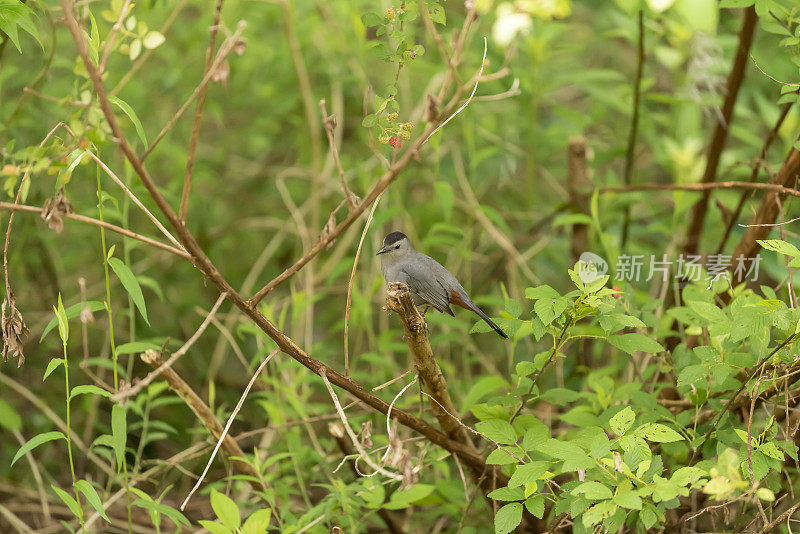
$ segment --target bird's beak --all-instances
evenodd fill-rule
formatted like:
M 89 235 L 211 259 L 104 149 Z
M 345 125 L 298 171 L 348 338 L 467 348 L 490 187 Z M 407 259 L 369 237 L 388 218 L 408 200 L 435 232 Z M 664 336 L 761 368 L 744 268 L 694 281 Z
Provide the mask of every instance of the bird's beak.
M 378 255 L 388 252 L 388 250 L 384 247 L 385 248 L 382 248 L 375 254 Z

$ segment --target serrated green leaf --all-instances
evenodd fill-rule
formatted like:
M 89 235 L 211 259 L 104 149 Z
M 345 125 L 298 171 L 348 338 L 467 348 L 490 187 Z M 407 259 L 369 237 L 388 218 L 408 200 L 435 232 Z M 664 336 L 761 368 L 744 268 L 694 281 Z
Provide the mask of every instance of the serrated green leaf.
M 627 334 L 616 334 L 608 336 L 608 341 L 614 346 L 628 354 L 632 354 L 638 351 L 655 354 L 664 351 L 664 347 L 654 340 L 640 333 L 629 333 Z
M 613 416 L 609 421 L 610 429 L 618 436 L 622 436 L 632 425 L 636 415 L 630 406 L 626 406 L 625 408 Z
M 513 531 L 521 523 L 523 507 L 522 503 L 518 502 L 514 502 L 506 505 L 499 509 L 495 517 L 495 534 L 507 534 Z

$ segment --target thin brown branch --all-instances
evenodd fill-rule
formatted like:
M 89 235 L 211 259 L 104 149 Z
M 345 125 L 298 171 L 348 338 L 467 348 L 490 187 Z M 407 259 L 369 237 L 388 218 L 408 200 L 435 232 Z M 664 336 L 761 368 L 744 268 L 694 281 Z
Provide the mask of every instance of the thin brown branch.
M 641 90 L 641 83 L 643 75 L 643 70 L 645 58 L 644 47 L 644 9 L 640 8 L 638 14 L 637 67 L 634 82 L 634 91 L 633 96 L 631 121 L 625 158 L 624 175 L 624 182 L 626 186 L 631 185 L 636 152 L 636 147 L 638 134 L 640 110 Z M 625 209 L 621 240 L 621 249 L 625 247 L 627 240 L 630 221 L 630 206 L 626 206 Z
M 792 103 L 786 103 L 783 107 L 779 116 L 775 124 L 766 137 L 760 151 L 758 158 L 754 164 L 748 182 L 755 182 L 757 179 L 768 151 L 779 130 L 786 118 L 792 106 Z M 740 216 L 746 200 L 748 196 L 748 192 L 743 192 L 740 198 L 736 208 L 727 223 L 726 228 L 717 250 L 717 254 L 721 254 L 725 246 L 733 228 Z
M 754 6 L 750 6 L 744 10 L 742 25 L 738 38 L 738 45 L 732 68 L 727 79 L 724 103 L 709 146 L 705 170 L 702 179 L 702 183 L 711 183 L 716 180 L 718 168 L 733 118 L 733 113 L 738 94 L 743 80 L 749 52 L 753 39 L 757 18 Z M 710 194 L 706 191 L 692 209 L 684 250 L 685 254 L 695 254 L 699 248 L 700 237 L 703 230 Z
M 800 197 L 800 191 L 778 184 L 754 182 L 741 182 L 730 181 L 726 182 L 700 183 L 679 185 L 677 184 L 638 184 L 630 186 L 626 186 L 604 187 L 599 189 L 599 193 L 624 193 L 640 191 L 667 191 L 674 190 L 704 192 L 717 189 L 740 189 L 763 190 L 778 194 Z
M 128 13 L 128 9 L 131 3 L 131 0 L 125 0 L 120 12 L 118 19 L 112 27 L 107 38 L 107 43 L 101 60 L 98 67 L 99 71 L 102 73 L 105 69 L 106 64 L 112 50 L 117 34 L 122 26 L 123 21 Z
M 349 207 L 351 210 L 355 207 L 357 202 L 353 195 L 348 188 L 346 183 L 344 170 L 340 160 L 339 153 L 334 136 L 334 130 L 336 126 L 336 120 L 335 116 L 327 114 L 326 107 L 326 102 L 323 98 L 319 103 L 321 109 L 323 122 L 329 142 L 330 149 L 339 173 L 342 189 Z
M 199 134 L 204 102 L 207 88 L 207 84 L 202 84 L 198 96 L 190 142 L 179 212 L 179 218 L 182 223 L 185 223 L 186 213 L 188 206 L 188 200 L 191 188 L 196 148 Z M 224 0 L 217 0 L 212 26 L 210 28 L 210 33 L 209 44 L 206 53 L 206 61 L 204 71 L 204 78 L 212 73 L 211 67 L 213 63 L 216 40 L 220 22 L 222 5 Z
M 86 216 L 74 213 L 63 214 L 64 218 L 78 221 L 104 228 L 108 230 L 130 238 L 138 240 L 166 251 L 186 259 L 191 259 L 191 256 L 185 251 L 176 248 L 153 239 L 136 233 L 130 230 L 96 219 Z M 0 202 L 0 209 L 14 211 L 21 211 L 35 213 L 42 213 L 42 208 L 34 206 L 4 202 Z
M 774 190 L 763 197 L 756 212 L 744 234 L 734 250 L 733 257 L 754 258 L 761 248 L 757 241 L 766 238 L 773 229 L 765 224 L 771 224 L 775 222 L 780 211 L 780 194 L 800 196 L 796 190 L 790 188 L 795 186 L 800 175 L 800 152 L 793 147 L 777 174 L 773 184 L 762 184 L 782 188 Z

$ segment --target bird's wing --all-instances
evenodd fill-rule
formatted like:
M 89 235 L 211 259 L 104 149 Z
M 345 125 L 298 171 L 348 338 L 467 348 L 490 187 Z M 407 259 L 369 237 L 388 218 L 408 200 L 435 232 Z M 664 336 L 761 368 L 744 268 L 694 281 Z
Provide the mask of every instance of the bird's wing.
M 401 273 L 408 278 L 408 284 L 413 292 L 417 294 L 419 298 L 425 301 L 439 311 L 450 315 L 454 315 L 449 305 L 449 295 L 445 288 L 437 281 L 432 277 L 430 272 L 426 273 L 421 267 L 417 266 L 412 263 L 409 263 L 401 268 Z

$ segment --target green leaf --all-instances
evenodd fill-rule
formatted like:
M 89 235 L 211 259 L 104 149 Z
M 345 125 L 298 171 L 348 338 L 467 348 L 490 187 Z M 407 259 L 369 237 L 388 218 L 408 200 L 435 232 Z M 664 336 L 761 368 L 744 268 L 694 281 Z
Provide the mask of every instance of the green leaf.
M 446 19 L 445 12 L 443 7 L 437 3 L 432 2 L 427 4 L 428 13 L 431 20 L 436 23 L 443 25 L 446 25 Z
M 103 302 L 93 301 L 84 302 L 75 304 L 66 308 L 65 313 L 68 320 L 79 316 L 82 310 L 86 307 L 92 312 L 97 312 L 103 310 L 105 307 Z M 47 334 L 57 325 L 58 320 L 57 315 L 51 319 L 46 326 L 40 338 L 41 342 Z
M 63 305 L 60 292 L 58 295 L 58 302 L 57 306 L 58 307 L 54 306 L 54 310 L 56 317 L 58 321 L 59 335 L 63 343 L 66 344 L 69 338 L 69 329 L 68 320 Z
M 56 493 L 67 506 L 76 518 L 82 517 L 81 509 L 79 503 L 70 495 L 65 491 L 54 485 L 50 485 Z
M 774 442 L 769 441 L 764 443 L 758 447 L 758 451 L 770 457 L 781 461 L 785 460 L 783 452 L 779 450 Z
M 513 487 L 522 486 L 531 482 L 539 480 L 547 471 L 551 463 L 546 461 L 535 461 L 518 466 L 508 482 L 508 487 L 513 488 Z
M 756 240 L 763 248 L 793 257 L 800 257 L 800 250 L 795 246 L 783 240 Z
M 748 7 L 754 4 L 756 0 L 720 0 L 719 7 L 722 8 L 743 8 Z
M 369 114 L 365 116 L 362 120 L 362 126 L 366 128 L 370 128 L 375 126 L 378 121 L 378 115 L 374 113 L 373 114 Z
M 587 481 L 580 484 L 571 491 L 571 495 L 578 495 L 583 494 L 587 499 L 594 500 L 610 499 L 613 495 L 611 490 L 605 485 L 595 481 Z
M 143 44 L 146 49 L 155 49 L 166 41 L 164 35 L 157 31 L 149 31 L 145 36 L 142 41 Z
M 657 423 L 648 423 L 641 426 L 635 431 L 635 435 L 644 437 L 647 441 L 662 443 L 680 441 L 684 439 L 680 434 L 671 428 L 665 425 Z
M 241 534 L 262 534 L 267 532 L 271 516 L 271 509 L 261 509 L 252 513 L 247 519 L 241 529 Z
M 75 483 L 75 487 L 84 495 L 89 503 L 105 521 L 111 523 L 105 512 L 102 502 L 94 487 L 86 480 L 80 480 Z
M 64 358 L 60 357 L 53 357 L 48 364 L 42 380 L 44 382 L 52 372 L 56 370 L 60 365 L 64 364 Z
M 626 406 L 625 408 L 616 414 L 610 419 L 609 424 L 612 431 L 618 436 L 622 436 L 632 425 L 636 415 L 630 406 Z
M 384 508 L 394 510 L 406 508 L 410 505 L 420 500 L 425 498 L 433 492 L 435 486 L 428 484 L 416 484 L 408 488 L 395 491 L 392 495 L 389 502 L 383 506 Z
M 499 509 L 495 517 L 495 534 L 507 534 L 513 531 L 521 523 L 523 506 L 521 502 L 515 502 L 506 505 Z
M 127 438 L 126 410 L 121 404 L 114 404 L 112 407 L 111 422 L 113 447 L 116 459 L 117 471 L 120 472 L 125 460 L 125 453 Z
M 108 262 L 128 293 L 145 321 L 149 326 L 145 302 L 140 285 L 131 271 L 122 261 L 117 258 L 110 258 Z
M 233 530 L 219 523 L 212 521 L 205 520 L 201 520 L 197 522 L 206 529 L 213 534 L 234 534 Z
M 638 510 L 642 510 L 642 501 L 637 492 L 633 490 L 624 491 L 619 493 L 613 497 L 613 502 L 623 508 Z
M 540 494 L 536 494 L 531 496 L 526 499 L 525 503 L 525 507 L 529 513 L 542 520 L 544 514 L 545 504 L 545 500 L 544 495 Z
M 192 525 L 185 516 L 177 510 L 166 505 L 155 502 L 151 500 L 139 499 L 132 502 L 131 505 L 155 512 L 169 517 L 175 525 L 182 524 L 188 526 Z M 221 524 L 210 522 L 224 528 Z M 135 491 L 137 488 L 130 488 Z M 231 532 L 228 528 L 227 532 Z M 150 498 L 145 494 L 146 497 Z
M 137 132 L 137 134 L 146 149 L 148 148 L 148 145 L 143 127 L 136 114 L 132 108 L 125 102 L 119 98 L 114 96 L 110 96 L 109 100 L 123 111 L 133 123 Z
M 629 354 L 632 354 L 637 351 L 641 351 L 647 353 L 658 353 L 664 351 L 664 347 L 654 340 L 640 333 L 629 333 L 627 334 L 617 334 L 609 336 L 608 341 L 617 348 Z
M 50 431 L 52 432 L 41 433 L 36 435 L 23 445 L 19 449 L 12 460 L 10 465 L 13 466 L 16 461 L 26 453 L 43 444 L 58 439 L 66 439 L 66 437 L 61 431 Z
M 490 453 L 487 457 L 486 463 L 492 465 L 502 465 L 517 464 L 520 462 L 507 452 L 501 449 L 497 448 Z
M 241 519 L 238 507 L 232 499 L 220 492 L 212 490 L 210 500 L 212 508 L 222 524 L 231 529 L 238 529 L 241 525 Z
M 524 499 L 524 491 L 522 487 L 505 487 L 499 488 L 489 493 L 487 496 L 492 499 L 500 501 L 518 501 Z
M 97 386 L 93 385 L 80 385 L 74 387 L 71 391 L 69 399 L 72 399 L 77 396 L 83 394 L 96 395 L 109 398 L 113 395 L 111 393 Z
M 476 381 L 467 394 L 463 402 L 464 409 L 469 409 L 487 395 L 492 392 L 498 389 L 506 388 L 508 384 L 505 380 L 497 376 L 484 376 Z
M 29 7 L 23 3 L 17 0 L 0 0 L 0 31 L 8 37 L 20 53 L 22 53 L 19 41 L 18 27 L 30 34 L 39 44 L 43 48 L 40 36 L 37 28 L 34 22 L 35 12 Z
M 484 434 L 490 440 L 504 445 L 508 445 L 516 443 L 517 437 L 516 432 L 512 426 L 506 421 L 499 419 L 492 419 L 479 422 L 474 426 L 478 431 Z
M 161 349 L 161 346 L 155 343 L 146 341 L 137 341 L 133 342 L 125 343 L 116 347 L 116 355 L 127 354 L 136 354 L 144 352 L 151 349 L 157 351 Z

